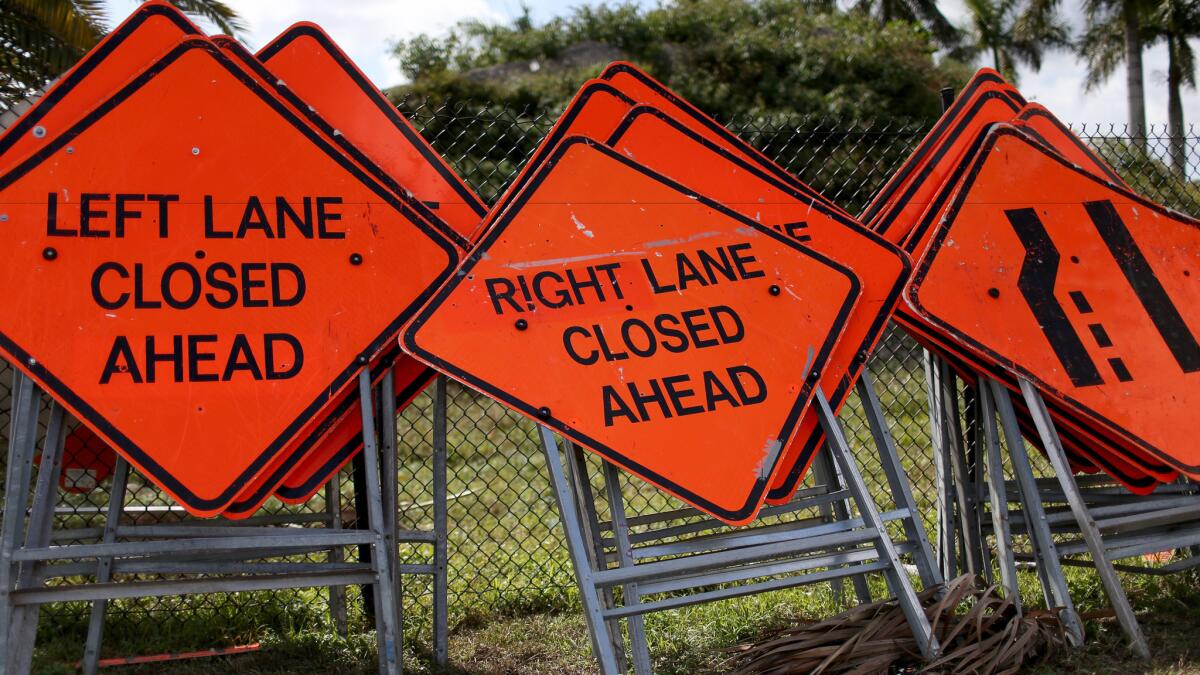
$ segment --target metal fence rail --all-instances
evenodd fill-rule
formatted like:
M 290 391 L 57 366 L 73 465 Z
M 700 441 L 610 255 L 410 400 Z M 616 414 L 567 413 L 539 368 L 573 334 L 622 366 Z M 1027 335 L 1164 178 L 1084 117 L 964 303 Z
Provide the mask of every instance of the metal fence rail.
M 488 399 L 453 383 L 449 388 L 449 445 L 450 601 L 452 622 L 468 617 L 567 606 L 574 602 L 574 584 L 533 423 Z M 851 213 L 860 211 L 925 134 L 929 125 L 887 122 L 844 126 L 824 120 L 778 119 L 734 119 L 729 127 Z M 487 202 L 501 193 L 554 122 L 553 115 L 528 115 L 510 108 L 457 109 L 402 106 L 414 123 Z M 871 363 L 899 451 L 924 514 L 933 513 L 934 483 L 921 348 L 899 330 L 891 330 Z M 1135 142 L 1118 126 L 1076 128 L 1139 192 L 1183 212 L 1200 216 L 1200 138 L 1190 129 L 1185 140 L 1186 169 L 1181 173 L 1168 161 L 1170 142 L 1164 129 L 1152 127 L 1143 143 Z M 245 613 L 291 625 L 324 620 L 328 599 L 324 589 L 114 601 L 108 610 L 114 622 L 133 632 L 141 622 L 189 621 L 216 616 L 233 621 Z M 433 517 L 430 466 L 432 421 L 430 396 L 423 394 L 399 415 L 400 528 L 429 528 Z M 59 503 L 56 528 L 102 528 L 107 482 L 93 488 L 94 476 L 68 474 L 69 487 Z M 166 523 L 185 516 L 152 486 L 136 476 L 130 481 L 125 518 L 144 523 Z M 43 619 L 60 631 L 76 631 L 86 623 L 87 606 L 68 603 L 43 609 Z M 648 485 L 631 487 L 626 502 L 632 514 L 673 507 L 673 500 Z M 408 620 L 428 622 L 426 577 L 416 577 L 404 586 Z M 843 415 L 851 443 L 862 447 L 870 432 L 854 398 Z M 11 369 L 0 361 L 0 442 L 7 444 Z M 321 494 L 305 504 L 291 507 L 271 500 L 263 509 L 266 514 L 317 514 L 326 511 Z M 885 491 L 877 457 L 864 454 L 859 462 L 877 494 Z M 353 498 L 341 499 L 346 526 L 354 526 Z M 343 495 L 353 493 L 349 470 L 341 475 Z M 421 552 L 401 550 L 402 561 Z

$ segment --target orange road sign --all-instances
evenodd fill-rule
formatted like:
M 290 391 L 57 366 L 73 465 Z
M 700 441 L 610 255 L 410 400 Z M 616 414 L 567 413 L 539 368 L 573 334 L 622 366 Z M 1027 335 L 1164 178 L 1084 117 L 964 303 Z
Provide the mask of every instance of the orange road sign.
M 177 44 L 182 37 L 201 33 L 179 10 L 164 2 L 153 0 L 141 5 L 122 23 L 105 37 L 60 78 L 11 126 L 0 137 L 0 156 L 4 167 L 9 167 L 47 145 L 87 112 L 93 109 L 129 80 Z
M 1034 103 L 1027 103 L 1014 120 L 1014 125 L 1022 129 L 1028 134 L 1052 148 L 1069 161 L 1103 178 L 1123 187 L 1128 187 L 1125 181 L 1091 148 L 1086 144 L 1044 106 Z
M 933 203 L 938 190 L 947 182 L 949 174 L 967 153 L 979 130 L 992 122 L 1009 122 L 1025 103 L 1018 92 L 992 72 L 984 68 L 973 80 L 896 174 L 875 198 L 867 211 L 874 214 L 865 224 L 891 242 L 902 244 L 910 253 L 915 250 L 911 242 L 927 233 L 916 224 L 924 215 L 937 210 Z
M 793 239 L 853 269 L 862 284 L 861 297 L 820 377 L 821 386 L 836 408 L 845 402 L 898 302 L 911 268 L 906 255 L 850 218 L 805 195 L 767 171 L 697 135 L 678 121 L 653 107 L 635 107 L 607 141 L 617 152 L 694 190 L 740 214 Z M 825 439 L 815 412 L 810 411 L 802 420 L 794 441 L 787 447 L 767 499 L 773 503 L 789 501 Z
M 484 222 L 483 231 L 489 230 L 492 224 L 501 218 L 511 201 L 537 172 L 561 141 L 571 135 L 580 135 L 595 139 L 604 139 L 616 127 L 636 102 L 625 96 L 609 83 L 599 80 L 589 80 L 582 86 L 569 103 L 554 125 L 491 209 Z
M 483 202 L 384 95 L 367 78 L 320 27 L 310 23 L 298 23 L 284 31 L 258 53 L 258 59 L 291 91 L 385 171 L 427 205 L 458 234 L 463 245 L 474 240 L 487 209 Z
M 954 196 L 907 293 L 917 314 L 980 358 L 1033 381 L 1040 389 L 1101 430 L 1190 475 L 1200 475 L 1200 449 L 1191 430 L 1200 366 L 1198 287 L 1191 278 L 1200 252 L 1200 223 L 1145 200 L 1074 165 L 1009 125 L 996 125 Z
M 116 453 L 86 426 L 80 424 L 65 438 L 59 484 L 61 489 L 67 492 L 85 494 L 99 488 L 115 469 Z
M 886 231 L 891 225 L 880 225 L 880 219 L 886 218 L 906 190 L 910 188 L 923 166 L 969 110 L 977 95 L 985 91 L 1001 92 L 1012 100 L 1020 107 L 1025 101 L 1018 91 L 1008 85 L 998 72 L 988 67 L 978 70 L 914 151 L 875 196 L 860 216 L 860 221 L 875 229 Z
M 1141 471 L 1161 481 L 1171 481 L 1178 475 L 1173 469 L 1120 439 L 1101 437 L 1093 425 L 1078 421 L 1070 411 L 1059 410 L 1052 400 L 1049 405 L 1060 427 L 1069 428 L 1087 441 L 1079 444 L 1081 450 L 1103 466 L 1115 467 L 1111 474 L 1119 478 L 1128 478 L 1127 485 L 1133 490 L 1145 488 L 1136 477 Z M 947 205 L 984 144 L 993 123 L 986 123 L 975 135 L 974 139 L 962 143 L 966 148 L 958 159 L 952 162 L 943 154 L 943 166 L 929 171 L 947 177 L 933 194 L 933 198 L 910 234 L 906 246 L 918 256 L 928 244 L 943 216 Z M 1080 150 L 1082 144 L 1070 134 L 1046 129 L 1050 134 L 1034 139 L 1043 144 L 1055 143 L 1049 150 L 1069 155 L 1087 163 L 1089 168 L 1099 173 L 1103 164 L 1096 158 Z M 925 326 L 920 319 L 906 320 L 906 308 L 901 306 L 896 316 L 912 335 L 922 337 L 925 343 L 944 343 L 944 338 Z M 991 366 L 977 364 L 976 368 L 997 378 L 1015 391 L 1019 391 L 1015 379 Z M 961 349 L 953 345 L 945 345 L 937 350 L 944 355 Z M 1003 108 L 993 108 L 992 114 L 997 116 L 1003 112 Z M 954 363 L 962 359 L 964 355 L 950 361 Z
M 481 202 L 430 147 L 353 66 L 321 30 L 311 24 L 297 24 L 275 40 L 274 61 L 292 66 L 285 79 L 267 68 L 234 39 L 222 36 L 213 40 L 311 122 L 317 129 L 370 173 L 459 244 L 479 230 Z M 279 498 L 292 503 L 306 500 L 349 461 L 361 446 L 361 421 L 353 400 L 339 400 L 332 408 L 339 419 L 321 423 L 313 433 L 327 437 L 306 439 L 261 483 L 238 498 L 224 513 L 230 517 L 248 517 L 268 498 L 276 486 Z M 388 360 L 397 359 L 394 375 L 397 408 L 403 408 L 430 380 L 431 370 L 395 353 Z M 464 209 L 458 194 L 465 192 L 474 208 Z M 443 221 L 439 213 L 456 218 L 453 227 Z M 302 99 L 294 93 L 299 89 L 318 99 Z M 384 369 L 373 367 L 371 371 L 381 378 Z M 385 167 L 408 174 L 391 174 Z
M 464 263 L 404 330 L 403 346 L 412 355 L 554 429 L 622 467 L 729 523 L 752 520 L 859 294 L 859 282 L 849 269 L 644 167 L 595 141 L 573 136 L 560 144 Z
M 194 515 L 214 515 L 263 473 L 311 419 L 316 418 L 363 364 L 392 341 L 402 323 L 450 272 L 457 256 L 451 243 L 323 139 L 205 39 L 187 39 L 20 165 L 0 176 L 0 243 L 10 262 L 0 273 L 0 350 Z
M 693 132 L 749 162 L 757 165 L 806 195 L 824 202 L 833 209 L 847 215 L 841 208 L 785 170 L 765 155 L 635 65 L 627 62 L 613 62 L 601 73 L 600 78 L 610 83 L 629 99 L 657 108 L 686 126 Z

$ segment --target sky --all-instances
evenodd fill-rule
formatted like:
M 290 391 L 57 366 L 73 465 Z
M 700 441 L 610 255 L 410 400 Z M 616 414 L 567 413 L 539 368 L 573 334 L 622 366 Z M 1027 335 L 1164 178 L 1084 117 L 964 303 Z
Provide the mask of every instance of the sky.
M 509 22 L 522 11 L 518 0 L 226 0 L 249 23 L 249 31 L 242 39 L 255 51 L 292 23 L 303 20 L 319 23 L 379 87 L 388 87 L 404 81 L 397 64 L 390 54 L 390 45 L 397 39 L 424 33 L 435 35 L 446 32 L 457 21 L 470 18 L 488 21 Z M 1050 108 L 1060 119 L 1075 124 L 1124 123 L 1126 119 L 1124 74 L 1122 69 L 1101 86 L 1088 93 L 1083 90 L 1083 65 L 1067 52 L 1049 53 L 1040 72 L 1021 70 L 1019 85 L 1023 95 Z M 1147 117 L 1149 124 L 1166 124 L 1166 51 L 1161 45 L 1144 53 Z M 528 0 L 534 20 L 540 23 L 582 4 L 599 4 L 593 0 Z M 109 23 L 118 23 L 137 6 L 137 0 L 107 0 Z M 941 0 L 942 10 L 959 25 L 965 25 L 967 13 L 963 0 Z M 1184 116 L 1190 119 L 1200 112 L 1200 94 L 1195 90 L 1184 90 Z M 1081 0 L 1064 0 L 1062 5 L 1069 22 L 1082 23 Z M 654 0 L 640 0 L 641 4 L 652 5 Z

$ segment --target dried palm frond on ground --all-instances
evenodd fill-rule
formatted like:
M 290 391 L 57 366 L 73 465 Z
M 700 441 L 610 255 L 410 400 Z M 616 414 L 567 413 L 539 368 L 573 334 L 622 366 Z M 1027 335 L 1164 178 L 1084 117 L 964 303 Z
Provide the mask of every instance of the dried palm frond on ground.
M 995 586 L 981 590 L 974 576 L 966 575 L 947 583 L 940 598 L 937 589 L 928 589 L 918 596 L 942 648 L 942 655 L 933 663 L 926 663 L 898 604 L 893 600 L 862 605 L 818 623 L 781 630 L 756 643 L 733 647 L 730 668 L 739 675 L 832 674 L 862 675 L 895 672 L 995 675 L 1015 673 L 1064 644 L 1065 640 L 1057 610 L 1027 610 L 1020 614 L 1011 601 L 1000 596 Z

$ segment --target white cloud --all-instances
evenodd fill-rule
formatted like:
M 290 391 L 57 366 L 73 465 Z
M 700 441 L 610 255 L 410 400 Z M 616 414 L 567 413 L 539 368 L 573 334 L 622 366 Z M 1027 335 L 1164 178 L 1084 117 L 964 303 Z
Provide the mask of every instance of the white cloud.
M 422 33 L 440 34 L 462 19 L 475 18 L 490 21 L 509 21 L 520 13 L 520 0 L 227 0 L 251 25 L 247 43 L 255 51 L 292 23 L 305 20 L 321 25 L 377 85 L 387 87 L 403 81 L 397 65 L 391 57 L 389 46 L 394 40 Z M 1024 95 L 1049 107 L 1059 118 L 1071 123 L 1126 123 L 1124 74 L 1122 69 L 1095 91 L 1083 92 L 1083 65 L 1069 52 L 1049 53 L 1039 73 L 1022 69 L 1020 86 Z M 1166 48 L 1160 45 L 1145 51 L 1147 120 L 1152 124 L 1166 123 Z M 535 21 L 543 22 L 580 4 L 598 4 L 596 0 L 533 0 L 529 2 Z M 943 11 L 959 25 L 966 25 L 968 14 L 963 0 L 942 0 Z M 108 0 L 111 22 L 120 21 L 137 6 L 137 0 Z M 1184 102 L 1185 117 L 1192 120 L 1200 111 L 1200 92 L 1185 89 Z M 1083 22 L 1080 0 L 1065 0 L 1062 5 L 1065 14 L 1076 27 Z M 638 0 L 643 6 L 654 4 L 649 0 Z
M 1027 68 L 1019 69 L 1019 86 L 1025 97 L 1046 106 L 1062 120 L 1072 124 L 1125 124 L 1127 120 L 1125 73 L 1122 65 L 1109 80 L 1090 92 L 1084 92 L 1085 66 L 1072 53 L 1058 50 L 1047 55 L 1040 71 L 1034 72 Z M 1166 125 L 1167 89 L 1166 84 L 1167 56 L 1165 46 L 1158 45 L 1144 51 L 1143 59 L 1146 97 L 1147 123 L 1154 125 Z M 962 0 L 943 0 L 942 9 L 957 25 L 967 26 L 968 13 Z M 1200 93 L 1193 89 L 1185 89 L 1183 94 L 1184 120 L 1193 120 L 1200 111 Z M 1062 5 L 1064 16 L 1077 30 L 1083 23 L 1083 12 L 1080 0 L 1066 0 Z
M 506 14 L 496 11 L 487 0 L 435 0 L 430 2 L 409 0 L 348 0 L 332 2 L 327 0 L 226 0 L 249 24 L 250 31 L 243 39 L 251 49 L 256 51 L 289 26 L 300 21 L 311 21 L 321 26 L 357 64 L 376 85 L 386 87 L 399 83 L 403 78 L 390 54 L 390 46 L 396 39 L 410 37 L 422 33 L 442 34 L 459 20 L 470 18 L 499 21 L 508 18 Z M 136 8 L 138 0 L 108 0 L 109 23 L 118 23 Z M 212 26 L 201 23 L 203 29 L 213 31 Z

